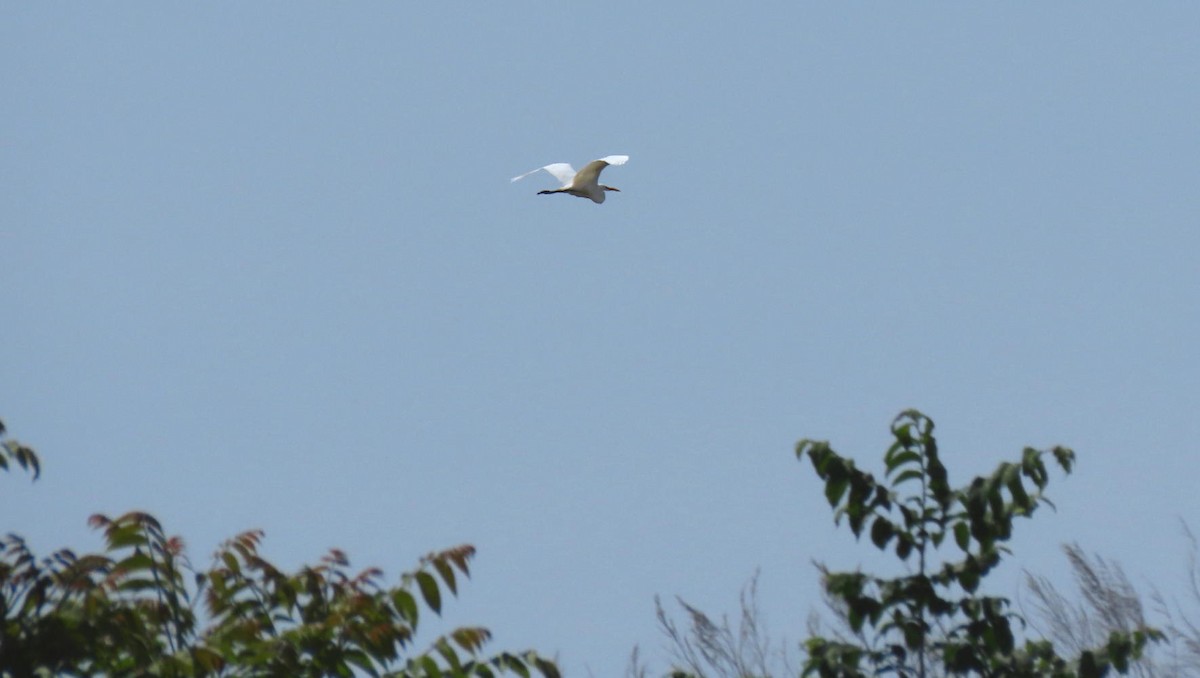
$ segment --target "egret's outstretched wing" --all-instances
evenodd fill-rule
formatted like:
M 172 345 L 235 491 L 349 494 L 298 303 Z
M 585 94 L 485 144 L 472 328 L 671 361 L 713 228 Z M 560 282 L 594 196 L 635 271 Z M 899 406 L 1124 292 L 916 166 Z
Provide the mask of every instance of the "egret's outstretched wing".
M 603 160 L 596 160 L 587 164 L 576 176 L 575 181 L 575 185 L 580 188 L 589 187 L 597 187 L 600 171 L 609 164 Z
M 576 172 L 569 163 L 553 163 L 542 168 L 556 178 L 560 183 L 564 187 L 570 186 L 575 178 Z
M 575 174 L 574 169 L 567 163 L 555 163 L 543 167 L 537 168 L 519 176 L 512 178 L 511 181 L 514 182 L 536 173 L 540 171 L 544 170 L 556 178 L 562 186 L 569 186 L 573 181 Z
M 625 155 L 612 155 L 601 159 L 595 160 L 589 163 L 576 175 L 575 182 L 577 186 L 593 186 L 597 185 L 600 172 L 608 165 L 621 165 L 628 161 L 629 156 Z
M 611 155 L 600 159 L 602 161 L 610 165 L 624 165 L 629 159 L 629 155 Z
M 529 176 L 542 170 L 543 168 L 540 167 L 535 169 L 518 176 L 514 177 L 509 181 L 515 182 Z

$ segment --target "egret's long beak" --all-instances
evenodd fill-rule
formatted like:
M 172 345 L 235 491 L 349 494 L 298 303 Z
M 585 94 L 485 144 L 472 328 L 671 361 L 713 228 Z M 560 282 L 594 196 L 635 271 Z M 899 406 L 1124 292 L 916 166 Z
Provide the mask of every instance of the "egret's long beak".
M 620 189 L 612 187 L 605 185 L 601 185 L 601 186 L 604 190 L 611 191 L 621 192 Z

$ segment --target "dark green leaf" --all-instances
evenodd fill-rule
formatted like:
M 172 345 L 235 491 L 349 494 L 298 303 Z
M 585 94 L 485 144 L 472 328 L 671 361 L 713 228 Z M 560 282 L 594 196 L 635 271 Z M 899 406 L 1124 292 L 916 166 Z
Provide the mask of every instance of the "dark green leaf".
M 419 661 L 425 675 L 429 678 L 442 678 L 442 672 L 434 659 L 428 655 L 423 655 Z
M 970 528 L 966 522 L 959 522 L 955 524 L 954 529 L 955 540 L 960 549 L 965 552 L 969 550 L 970 536 Z
M 1024 511 L 1028 511 L 1035 507 L 1029 496 L 1025 490 L 1019 475 L 1015 474 L 1008 480 L 1007 487 L 1012 495 L 1014 504 Z
M 135 525 L 120 525 L 114 522 L 107 530 L 105 535 L 109 550 L 115 550 L 132 546 L 145 546 L 148 542 L 143 532 L 139 526 Z
M 1079 670 L 1078 674 L 1080 678 L 1100 678 L 1104 675 L 1104 671 L 1098 666 L 1094 652 L 1090 651 L 1084 651 L 1080 657 L 1079 662 Z
M 412 594 L 403 589 L 398 588 L 393 590 L 391 595 L 393 604 L 400 615 L 411 628 L 415 630 L 418 622 L 418 607 L 415 599 Z
M 556 664 L 554 662 L 535 656 L 531 659 L 539 671 L 545 678 L 561 678 L 561 675 Z
M 367 653 L 360 650 L 352 650 L 345 654 L 346 661 L 354 665 L 371 676 L 378 676 L 379 674 L 375 667 L 375 664 Z
M 453 675 L 461 672 L 461 663 L 456 652 L 444 639 L 437 643 L 435 650 L 443 657 L 450 668 L 449 674 Z
M 973 559 L 969 559 L 958 573 L 958 583 L 967 593 L 972 593 L 978 588 L 980 581 L 980 569 L 974 564 Z
M 206 647 L 194 647 L 191 652 L 193 660 L 204 672 L 218 673 L 225 665 L 225 661 L 220 654 Z M 204 675 L 203 671 L 200 675 Z
M 1056 447 L 1051 451 L 1056 460 L 1066 473 L 1070 473 L 1075 459 L 1075 455 L 1073 451 L 1064 447 Z
M 429 607 L 436 613 L 440 614 L 441 604 L 441 594 L 437 582 L 428 572 L 420 571 L 415 574 L 415 578 L 417 582 L 424 600 Z
M 920 467 L 922 456 L 916 451 L 908 450 L 892 456 L 886 462 L 887 473 L 890 474 L 900 467 L 910 464 L 915 464 Z
M 151 591 L 159 588 L 155 581 L 148 579 L 122 579 L 116 588 L 121 591 L 130 592 Z
M 871 533 L 871 541 L 881 550 L 886 549 L 887 545 L 894 533 L 894 528 L 890 521 L 883 517 L 877 517 L 872 524 Z
M 454 571 L 450 564 L 444 558 L 436 558 L 432 564 L 450 590 L 452 594 L 457 594 L 456 581 Z
M 848 479 L 844 477 L 839 477 L 835 479 L 831 479 L 826 482 L 825 493 L 826 498 L 831 506 L 837 506 L 844 494 L 849 484 Z
M 528 667 L 524 662 L 517 658 L 508 665 L 509 670 L 524 678 L 530 678 L 531 674 Z
M 128 573 L 144 570 L 152 569 L 155 564 L 151 557 L 139 551 L 117 562 L 116 567 L 119 570 Z
M 902 472 L 896 476 L 892 483 L 892 487 L 897 487 L 903 483 L 910 480 L 919 480 L 923 478 L 925 474 L 921 469 L 909 469 Z

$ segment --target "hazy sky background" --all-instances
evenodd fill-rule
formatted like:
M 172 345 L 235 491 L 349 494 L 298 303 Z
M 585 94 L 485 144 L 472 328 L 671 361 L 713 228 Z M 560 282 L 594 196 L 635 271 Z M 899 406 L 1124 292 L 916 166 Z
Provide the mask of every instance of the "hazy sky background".
M 1077 473 L 1050 485 L 1058 510 L 1021 525 L 1013 544 L 1020 565 L 1060 578 L 1068 569 L 1056 546 L 1070 539 L 1123 563 L 1135 580 L 1182 593 L 1186 550 L 1177 518 L 1200 522 L 1196 441 L 1200 439 L 1200 5 L 1190 2 L 827 4 L 794 3 L 3 3 L 0 32 L 0 417 L 44 458 L 43 479 L 3 478 L 2 530 L 22 533 L 39 549 L 100 547 L 85 521 L 90 513 L 147 509 L 185 539 L 201 565 L 220 541 L 248 528 L 266 529 L 265 555 L 293 568 L 340 546 L 357 566 L 380 565 L 393 577 L 429 551 L 467 542 L 479 547 L 473 579 L 446 611 L 450 622 L 491 626 L 495 648 L 557 652 L 570 675 L 618 676 L 636 642 L 662 670 L 652 596 L 678 594 L 712 612 L 734 611 L 737 591 L 757 567 L 771 631 L 797 641 L 819 597 L 813 558 L 846 568 L 871 560 L 871 547 L 834 528 L 812 468 L 792 456 L 796 440 L 814 436 L 878 469 L 893 415 L 914 406 L 935 418 L 952 480 L 961 483 L 1032 446 L 1071 445 L 1080 454 Z M 615 152 L 632 156 L 602 178 L 622 190 L 602 205 L 566 196 L 537 196 L 550 177 L 508 178 L 548 162 L 582 163 Z M 992 591 L 1015 596 L 1016 568 L 1006 569 Z

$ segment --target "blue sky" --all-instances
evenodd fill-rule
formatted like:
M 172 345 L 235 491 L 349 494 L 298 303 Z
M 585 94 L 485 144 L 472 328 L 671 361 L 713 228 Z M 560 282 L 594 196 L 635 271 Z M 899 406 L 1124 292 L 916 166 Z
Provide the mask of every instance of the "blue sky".
M 293 567 L 340 546 L 357 565 L 407 570 L 422 553 L 468 541 L 479 548 L 474 578 L 447 614 L 452 622 L 491 625 L 498 647 L 557 652 L 571 675 L 617 675 L 638 642 L 661 669 L 652 596 L 678 594 L 711 611 L 733 610 L 737 591 L 757 567 L 771 629 L 796 640 L 819 596 L 811 559 L 849 568 L 871 555 L 833 525 L 815 476 L 791 454 L 796 439 L 822 437 L 866 466 L 878 463 L 893 415 L 914 406 L 934 417 L 952 478 L 961 482 L 1030 446 L 1073 445 L 1079 470 L 1049 488 L 1059 508 L 1021 527 L 1014 544 L 1021 565 L 1057 577 L 1068 569 L 1056 546 L 1070 539 L 1123 563 L 1135 579 L 1182 592 L 1185 545 L 1176 520 L 1200 517 L 1195 481 L 1200 372 L 1200 191 L 1200 8 L 1193 3 L 927 4 L 690 3 L 488 4 L 328 3 L 88 4 L 5 2 L 0 23 L 1 413 L 13 434 L 43 455 L 42 481 L 5 480 L 0 515 L 39 548 L 100 546 L 84 524 L 89 513 L 148 509 L 184 538 L 201 564 L 221 540 L 249 527 L 266 529 L 265 554 Z M 553 184 L 547 175 L 510 185 L 509 177 L 550 162 L 580 163 L 617 152 L 632 158 L 603 177 L 619 189 L 605 204 L 535 192 Z M 998 593 L 1016 593 L 1011 568 Z

